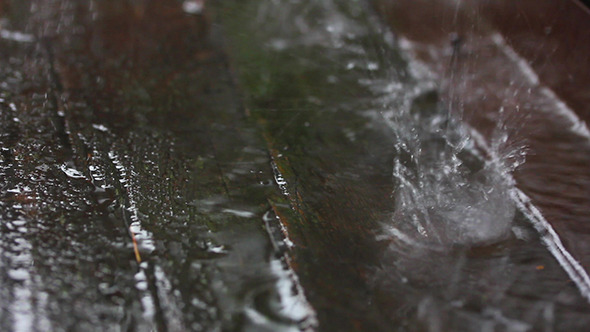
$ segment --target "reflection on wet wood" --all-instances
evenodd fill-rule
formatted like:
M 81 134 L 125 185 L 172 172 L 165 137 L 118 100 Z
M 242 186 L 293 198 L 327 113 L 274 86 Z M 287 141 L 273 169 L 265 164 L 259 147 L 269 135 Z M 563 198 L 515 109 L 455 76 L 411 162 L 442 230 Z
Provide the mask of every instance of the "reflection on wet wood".
M 186 13 L 178 1 L 141 2 L 121 1 L 84 2 L 58 0 L 3 3 L 2 31 L 18 31 L 31 40 L 0 38 L 0 107 L 2 111 L 2 231 L 0 238 L 0 331 L 67 330 L 207 331 L 258 328 L 273 330 L 299 324 L 307 318 L 282 311 L 281 301 L 288 301 L 295 291 L 276 286 L 292 283 L 288 267 L 275 257 L 260 218 L 270 208 L 266 200 L 275 193 L 265 145 L 243 115 L 218 34 L 210 25 L 206 14 Z M 132 238 L 136 239 L 142 263 L 138 265 Z

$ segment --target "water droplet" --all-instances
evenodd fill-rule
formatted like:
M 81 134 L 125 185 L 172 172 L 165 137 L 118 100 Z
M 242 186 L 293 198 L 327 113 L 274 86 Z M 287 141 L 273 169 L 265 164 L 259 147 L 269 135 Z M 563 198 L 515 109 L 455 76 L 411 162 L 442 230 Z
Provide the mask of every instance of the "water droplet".
M 8 273 L 9 278 L 16 281 L 24 281 L 28 279 L 29 279 L 29 273 L 27 270 L 23 269 L 15 269 L 13 270 L 9 270 Z
M 69 168 L 65 165 L 61 165 L 60 168 L 68 177 L 76 179 L 84 179 L 85 177 L 81 172 L 73 168 Z
M 103 125 L 99 124 L 92 124 L 92 126 L 93 128 L 102 132 L 107 132 L 109 131 L 107 127 Z
M 204 8 L 204 0 L 187 0 L 183 2 L 182 7 L 183 11 L 188 14 L 191 14 L 195 15 L 200 14 L 203 12 Z
M 218 254 L 225 254 L 228 252 L 224 246 L 210 246 L 212 247 L 208 247 L 207 250 L 208 252 Z
M 231 214 L 239 217 L 250 218 L 255 216 L 255 214 L 249 211 L 240 210 L 232 209 L 223 209 L 222 212 Z
M 0 30 L 0 38 L 4 39 L 9 40 L 26 43 L 29 43 L 34 41 L 34 36 L 32 35 L 16 31 L 2 30 Z
M 135 285 L 138 290 L 143 291 L 147 290 L 148 286 L 147 282 L 145 281 L 141 281 L 137 283 L 135 284 L 137 285 Z
M 379 69 L 379 67 L 378 63 L 374 62 L 369 62 L 367 65 L 367 69 L 371 71 L 374 71 Z
M 283 39 L 275 39 L 270 42 L 271 49 L 272 48 L 277 51 L 282 51 L 288 48 L 289 45 L 287 41 Z

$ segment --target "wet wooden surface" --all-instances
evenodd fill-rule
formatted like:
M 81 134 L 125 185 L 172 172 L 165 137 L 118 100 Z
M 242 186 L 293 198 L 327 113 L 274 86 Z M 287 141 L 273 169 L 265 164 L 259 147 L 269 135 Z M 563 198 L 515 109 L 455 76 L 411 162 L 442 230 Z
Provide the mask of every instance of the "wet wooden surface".
M 372 69 L 347 69 L 368 61 L 396 73 L 396 79 L 409 71 L 398 46 L 387 45 L 381 38 L 385 31 L 368 28 L 380 24 L 366 5 L 347 4 L 313 8 L 346 17 L 365 34 L 351 46 L 371 49 L 366 59 L 320 47 L 307 47 L 304 41 L 284 52 L 268 46 L 269 39 L 291 17 L 305 14 L 307 7 L 292 6 L 293 12 L 269 11 L 271 19 L 255 22 L 271 1 L 219 2 L 202 13 L 186 9 L 180 1 L 49 1 L 0 1 L 0 102 L 1 118 L 0 331 L 124 330 L 129 331 L 422 331 L 432 327 L 430 317 L 440 317 L 444 328 L 481 321 L 497 328 L 506 327 L 502 314 L 533 329 L 554 328 L 559 331 L 588 327 L 588 304 L 533 231 L 527 241 L 512 238 L 497 245 L 458 249 L 443 253 L 395 251 L 382 233 L 382 223 L 391 218 L 394 208 L 392 168 L 394 132 L 373 113 L 375 95 L 362 81 Z M 534 135 L 533 154 L 516 174 L 519 184 L 539 205 L 577 258 L 588 263 L 587 232 L 588 146 L 567 130 L 568 119 L 535 117 L 534 126 L 506 127 L 518 137 Z M 463 52 L 479 54 L 462 73 L 473 80 L 452 99 L 441 90 L 442 102 L 463 99 L 469 121 L 489 138 L 493 136 L 493 117 L 499 106 L 528 105 L 529 99 L 543 98 L 549 113 L 555 106 L 536 84 L 531 84 L 501 49 L 483 38 L 473 45 L 485 27 L 466 37 Z M 449 8 L 429 2 L 383 1 L 393 32 L 421 46 L 404 50 L 444 76 L 450 59 L 448 33 L 455 32 Z M 557 61 L 558 51 L 531 62 L 539 77 L 561 97 L 582 104 L 587 96 L 573 89 L 583 73 L 565 86 L 546 63 Z M 513 30 L 500 31 L 517 52 L 527 53 L 528 44 Z M 512 99 L 510 83 L 519 85 L 520 95 Z M 426 107 L 435 107 L 440 99 L 426 100 Z M 504 27 L 499 17 L 490 16 L 489 21 Z M 483 93 L 472 94 L 474 87 L 484 84 Z
M 246 328 L 253 323 L 244 313 L 255 301 L 272 303 L 276 295 L 276 276 L 268 262 L 274 257 L 261 217 L 269 208 L 267 200 L 275 192 L 265 144 L 246 121 L 220 41 L 204 15 L 187 14 L 177 1 L 139 2 L 89 2 L 57 1 L 2 1 L 0 52 L 2 128 L 2 216 L 0 243 L 0 331 L 136 330 L 141 331 L 210 331 Z M 273 330 L 282 324 L 297 324 L 282 316 L 273 328 L 273 320 L 256 326 Z
M 564 273 L 552 274 L 561 268 L 543 245 L 535 240 L 527 244 L 511 241 L 495 246 L 422 257 L 419 249 L 409 254 L 390 244 L 388 237 L 383 235 L 382 226 L 392 216 L 395 185 L 391 175 L 394 152 L 385 142 L 396 142 L 383 121 L 371 122 L 372 110 L 381 107 L 371 103 L 384 97 L 369 90 L 363 82 L 389 79 L 402 85 L 408 83 L 398 78 L 411 76 L 396 47 L 392 48 L 381 39 L 385 32 L 335 28 L 336 32 L 325 39 L 343 51 L 326 48 L 310 36 L 326 34 L 328 24 L 339 25 L 329 14 L 303 17 L 295 24 L 279 23 L 289 15 L 337 8 L 344 13 L 358 13 L 358 7 L 330 1 L 308 5 L 284 4 L 280 7 L 248 1 L 243 4 L 222 6 L 221 11 L 249 112 L 261 122 L 292 211 L 281 219 L 295 244 L 292 255 L 306 293 L 325 329 L 352 330 L 428 330 L 428 318 L 442 316 L 442 330 L 453 330 L 453 326 L 469 329 L 473 312 L 480 312 L 481 294 L 490 297 L 483 303 L 520 318 L 536 316 L 534 307 L 538 308 L 549 302 L 564 306 L 554 312 L 561 317 L 550 323 L 544 318 L 534 322 L 525 319 L 521 322 L 533 329 L 551 328 L 567 330 L 575 320 L 580 328 L 589 322 L 569 315 L 587 311 L 587 302 Z M 383 1 L 386 13 L 390 15 L 394 37 L 409 57 L 423 61 L 442 79 L 437 82 L 441 99 L 424 97 L 426 107 L 435 108 L 438 102 L 450 107 L 462 104 L 468 121 L 485 135 L 482 144 L 490 144 L 497 134 L 506 134 L 515 140 L 501 143 L 514 146 L 522 144 L 526 137 L 540 131 L 524 125 L 518 114 L 498 119 L 499 106 L 525 108 L 540 92 L 526 96 L 526 79 L 517 65 L 489 40 L 470 44 L 490 31 L 480 16 L 460 16 L 463 21 L 459 37 L 464 39 L 458 61 L 471 55 L 475 58 L 459 69 L 454 81 L 447 80 L 453 55 L 452 33 L 455 29 L 451 8 L 445 6 L 445 2 Z M 574 144 L 567 148 L 582 149 L 570 155 L 582 182 L 587 174 L 585 145 Z M 553 120 L 543 119 L 542 134 L 566 135 L 569 145 L 577 136 L 562 129 L 571 124 L 557 116 L 565 124 L 554 126 Z M 464 271 L 466 279 L 461 279 L 462 291 L 455 293 L 453 271 Z M 440 298 L 462 304 L 455 308 L 433 305 Z M 302 36 L 293 42 L 301 48 L 291 46 L 284 40 L 302 30 Z M 583 245 L 586 232 L 568 242 L 569 246 Z M 405 49 L 402 38 L 418 43 L 417 49 Z M 367 25 L 375 17 L 350 14 Z M 539 266 L 555 271 L 547 274 L 530 273 Z M 364 47 L 365 53 L 358 57 L 345 51 Z M 557 196 L 569 197 L 565 192 L 548 194 L 547 205 Z M 512 96 L 514 84 L 525 91 L 522 96 Z M 376 73 L 364 66 L 372 61 L 381 69 Z M 562 146 L 552 135 L 544 144 Z M 482 259 L 496 268 L 488 269 L 477 260 Z M 541 285 L 542 291 L 527 286 L 532 282 Z M 581 208 L 579 218 L 581 226 L 586 214 Z M 338 78 L 337 84 L 331 84 L 330 73 Z M 461 255 L 473 258 L 463 265 Z M 511 263 L 490 258 L 503 256 Z M 265 29 L 278 32 L 269 38 Z M 440 279 L 427 277 L 432 270 Z M 482 28 L 470 20 L 482 20 Z M 577 192 L 573 200 L 586 198 Z M 527 182 L 531 186 L 540 184 L 533 179 Z M 509 329 L 498 321 L 496 328 Z M 261 37 L 255 34 L 258 29 L 265 30 Z M 566 294 L 572 302 L 559 300 Z M 545 97 L 537 103 L 552 103 Z M 529 168 L 536 166 L 533 154 Z M 350 138 L 346 132 L 354 132 L 358 136 Z M 571 178 L 563 176 L 560 181 L 570 182 Z M 476 94 L 471 90 L 485 84 Z M 392 66 L 398 73 L 387 74 Z M 456 88 L 451 98 L 447 91 Z
M 584 7 L 576 1 L 521 1 L 517 3 L 499 2 L 489 2 L 482 10 L 487 13 L 490 21 L 505 37 L 510 46 L 529 63 L 539 77 L 543 84 L 550 88 L 579 116 L 586 121 L 590 121 L 590 59 L 588 53 L 588 46 L 590 42 L 590 10 Z

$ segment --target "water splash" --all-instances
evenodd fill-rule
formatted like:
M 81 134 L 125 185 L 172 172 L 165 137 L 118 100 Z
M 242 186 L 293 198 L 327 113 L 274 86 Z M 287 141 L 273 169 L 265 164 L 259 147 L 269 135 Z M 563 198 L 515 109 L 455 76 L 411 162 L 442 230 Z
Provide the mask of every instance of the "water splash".
M 396 200 L 396 210 L 392 219 L 392 227 L 406 234 L 414 233 L 414 239 L 440 245 L 457 244 L 486 244 L 506 237 L 510 230 L 515 209 L 512 201 L 507 194 L 511 184 L 502 174 L 511 171 L 506 168 L 501 159 L 486 160 L 476 146 L 459 118 L 447 116 L 447 111 L 439 103 L 436 93 L 428 91 L 413 98 L 411 107 L 405 111 L 398 112 L 392 111 L 384 112 L 385 118 L 395 131 L 397 138 L 394 147 L 396 154 L 393 165 L 393 175 L 397 183 L 397 187 L 394 193 Z
M 530 112 L 531 105 L 520 105 L 513 99 L 520 94 L 526 93 L 530 96 L 535 96 L 531 89 L 539 90 L 533 102 L 535 110 L 545 113 L 556 123 L 563 124 L 564 133 L 572 133 L 584 141 L 589 137 L 587 125 L 549 88 L 543 85 L 538 76 L 528 62 L 513 50 L 499 33 L 493 32 L 489 37 L 493 46 L 498 48 L 512 66 L 517 74 L 511 74 L 510 87 L 506 88 L 504 106 L 498 110 L 497 123 L 491 135 L 491 139 L 487 140 L 480 132 L 466 124 L 460 116 L 454 118 L 458 121 L 459 133 L 468 139 L 464 147 L 467 154 L 472 154 L 485 167 L 481 168 L 492 178 L 498 178 L 492 183 L 500 184 L 499 190 L 495 190 L 495 199 L 484 194 L 485 199 L 479 207 L 497 213 L 496 221 L 488 224 L 502 231 L 503 236 L 488 238 L 482 237 L 483 243 L 504 239 L 511 231 L 519 238 L 519 227 L 509 227 L 512 222 L 506 223 L 514 213 L 515 208 L 520 212 L 539 234 L 542 242 L 575 284 L 583 297 L 590 300 L 590 279 L 587 272 L 565 247 L 557 233 L 526 194 L 514 185 L 513 172 L 524 163 L 528 148 L 526 142 L 518 133 L 530 116 L 527 112 L 522 113 L 521 107 Z M 415 77 L 422 77 L 426 80 L 436 80 L 425 64 L 410 60 L 411 71 Z M 415 54 L 422 46 L 400 37 L 399 47 L 411 54 Z M 416 241 L 416 237 L 411 237 L 396 228 L 389 232 L 395 237 L 409 243 Z M 451 100 L 448 114 L 462 115 L 461 104 Z M 467 81 L 473 78 L 453 77 L 453 72 L 445 84 L 470 85 L 459 80 Z M 488 183 L 477 186 L 481 189 L 490 188 Z M 447 131 L 440 135 L 450 142 Z M 411 190 L 411 196 L 417 197 L 421 194 Z M 397 173 L 397 178 L 404 179 L 404 173 Z M 430 49 L 429 53 L 436 54 L 441 51 Z M 512 213 L 507 213 L 504 207 L 508 207 Z M 498 232 L 486 232 L 487 236 Z M 455 98 L 449 90 L 450 99 Z M 469 240 L 467 244 L 477 244 Z M 469 170 L 467 174 L 471 174 L 474 170 Z M 475 53 L 482 50 L 476 48 Z M 463 90 L 463 98 L 467 95 Z M 481 95 L 477 98 L 486 98 Z
M 382 117 L 395 133 L 393 171 L 396 187 L 393 194 L 396 200 L 396 205 L 391 222 L 386 224 L 387 233 L 405 242 L 433 245 L 481 245 L 503 239 L 509 234 L 515 209 L 514 204 L 507 194 L 512 184 L 504 175 L 522 163 L 516 156 L 522 156 L 522 147 L 507 147 L 507 138 L 499 123 L 496 133 L 497 138 L 493 140 L 497 158 L 492 159 L 479 149 L 462 117 L 462 111 L 449 109 L 454 103 L 445 103 L 437 91 L 434 76 L 428 69 L 416 61 L 408 60 L 410 73 L 415 77 L 415 82 L 401 82 L 389 83 L 385 80 L 372 88 L 376 93 L 381 94 L 380 101 L 383 106 Z M 507 160 L 514 160 L 511 166 L 505 165 Z M 404 39 L 400 43 L 403 49 Z

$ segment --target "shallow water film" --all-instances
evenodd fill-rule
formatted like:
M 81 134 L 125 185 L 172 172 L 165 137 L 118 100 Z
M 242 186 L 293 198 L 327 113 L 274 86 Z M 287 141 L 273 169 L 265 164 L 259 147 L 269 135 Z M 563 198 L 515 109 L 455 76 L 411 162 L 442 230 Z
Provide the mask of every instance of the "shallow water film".
M 524 0 L 518 10 L 502 3 L 410 0 L 341 1 L 337 0 L 149 1 L 0 0 L 0 331 L 581 331 L 590 328 L 590 227 L 590 135 L 583 67 L 590 59 L 573 53 L 581 73 L 563 81 L 560 75 L 571 71 L 567 64 L 557 65 L 569 23 L 553 19 L 549 27 Z M 581 6 L 562 4 L 551 10 L 583 19 L 590 16 Z M 528 22 L 523 38 L 518 24 L 506 25 L 500 12 Z M 590 37 L 580 32 L 568 45 L 578 50 Z M 543 55 L 527 56 L 530 51 L 553 50 Z

